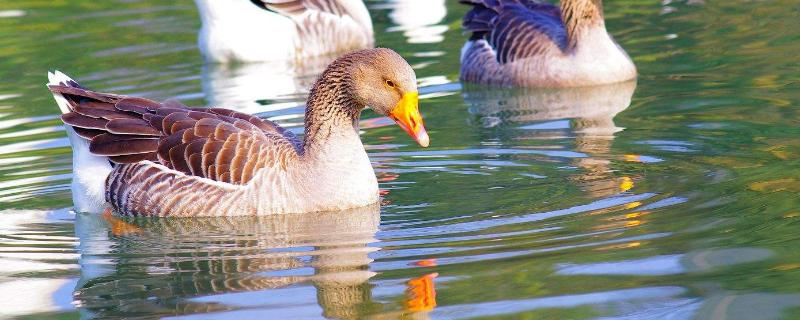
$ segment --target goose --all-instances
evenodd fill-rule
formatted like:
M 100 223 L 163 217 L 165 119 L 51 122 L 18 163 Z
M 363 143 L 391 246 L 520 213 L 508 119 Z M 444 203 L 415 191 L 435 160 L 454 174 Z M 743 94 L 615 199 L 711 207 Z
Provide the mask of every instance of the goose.
M 560 7 L 532 0 L 460 0 L 473 8 L 464 16 L 463 27 L 472 35 L 461 50 L 461 70 L 460 77 L 462 81 L 488 85 L 534 87 L 571 87 L 588 86 L 621 82 L 634 79 L 637 74 L 636 68 L 629 56 L 606 31 L 603 13 L 602 0 L 561 0 Z
M 302 140 L 273 122 L 228 109 L 216 108 L 189 108 L 172 99 L 161 103 L 142 98 L 96 92 L 84 88 L 60 71 L 50 74 L 49 88 L 62 112 L 61 118 L 66 125 L 73 152 L 73 193 L 87 196 L 75 201 L 76 211 L 103 212 L 105 202 L 119 215 L 152 216 L 214 216 L 259 215 L 340 210 L 368 205 L 379 201 L 377 180 L 358 133 L 359 114 L 367 105 L 377 113 L 391 118 L 424 148 L 430 144 L 418 107 L 418 94 L 415 73 L 406 61 L 394 51 L 382 48 L 361 50 L 344 55 L 331 63 L 314 84 L 308 97 L 304 123 L 305 132 Z
M 195 0 L 202 23 L 198 38 L 198 45 L 206 61 L 224 63 L 234 62 L 281 61 L 294 60 L 298 63 L 302 63 L 302 59 L 315 56 L 328 55 L 372 47 L 374 41 L 371 17 L 362 0 Z

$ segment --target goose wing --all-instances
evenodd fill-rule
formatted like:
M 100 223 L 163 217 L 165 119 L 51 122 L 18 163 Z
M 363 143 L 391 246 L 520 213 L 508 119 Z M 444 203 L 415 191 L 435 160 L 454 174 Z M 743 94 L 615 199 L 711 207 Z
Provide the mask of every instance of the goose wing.
M 90 141 L 89 149 L 94 154 L 104 156 L 116 164 L 134 163 L 149 160 L 189 175 L 234 184 L 246 184 L 260 168 L 284 170 L 289 163 L 297 160 L 302 152 L 302 145 L 295 135 L 270 121 L 230 110 L 218 108 L 189 108 L 173 100 L 161 103 L 146 99 L 94 92 L 81 87 L 75 82 L 49 86 L 51 91 L 62 94 L 69 104 L 69 112 L 62 115 L 63 122 L 73 127 L 78 135 Z
M 323 20 L 347 18 L 351 19 L 356 23 L 352 27 L 366 28 L 371 32 L 372 24 L 369 15 L 362 1 L 358 0 L 250 0 L 259 7 L 287 16 L 297 18 L 305 17 L 308 24 Z
M 474 7 L 465 16 L 463 22 L 464 29 L 472 33 L 471 40 L 477 40 L 482 39 L 488 42 L 497 61 L 502 64 L 544 53 L 551 49 L 566 50 L 567 42 L 567 34 L 560 16 L 560 9 L 552 5 L 532 0 L 461 0 L 460 2 Z

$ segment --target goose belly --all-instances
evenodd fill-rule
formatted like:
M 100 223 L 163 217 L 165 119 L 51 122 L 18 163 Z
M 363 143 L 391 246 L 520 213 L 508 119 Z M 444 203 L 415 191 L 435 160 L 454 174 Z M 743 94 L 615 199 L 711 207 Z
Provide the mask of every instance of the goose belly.
M 148 161 L 115 167 L 106 183 L 106 200 L 118 214 L 132 216 L 179 216 L 183 217 L 261 215 L 341 210 L 374 204 L 379 200 L 377 180 L 371 167 L 368 162 L 351 163 L 345 162 L 339 166 L 325 166 L 296 168 L 278 172 L 267 170 L 260 172 L 247 185 L 235 185 L 187 175 Z M 317 168 L 326 167 L 324 171 Z
M 539 56 L 515 61 L 507 66 L 518 85 L 537 87 L 571 87 L 596 85 L 620 82 L 635 79 L 637 72 L 635 66 L 630 58 L 620 46 L 604 31 L 590 33 L 581 38 L 581 42 L 571 52 Z
M 250 209 L 264 214 L 327 211 L 335 211 L 375 204 L 379 200 L 377 180 L 368 158 L 362 150 L 363 157 L 347 157 L 343 156 L 330 162 L 320 159 L 311 164 L 290 168 L 286 174 L 277 174 L 267 171 L 260 173 L 249 185 L 248 198 L 255 199 L 256 207 Z
M 234 185 L 188 175 L 149 161 L 144 161 L 139 163 L 116 166 L 109 176 L 106 183 L 106 200 L 118 214 L 132 216 L 180 216 L 184 217 L 193 216 L 217 216 L 250 215 L 254 214 L 245 212 L 243 193 L 246 190 L 244 186 Z

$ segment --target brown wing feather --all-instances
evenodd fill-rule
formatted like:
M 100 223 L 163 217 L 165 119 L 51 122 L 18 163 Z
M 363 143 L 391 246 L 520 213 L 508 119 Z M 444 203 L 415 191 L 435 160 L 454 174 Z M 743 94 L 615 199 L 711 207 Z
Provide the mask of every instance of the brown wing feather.
M 51 91 L 62 94 L 69 102 L 70 112 L 62 115 L 63 122 L 73 127 L 78 135 L 90 141 L 90 152 L 105 156 L 114 163 L 134 163 L 146 160 L 158 162 L 167 167 L 190 175 L 237 184 L 246 184 L 260 168 L 271 167 L 284 169 L 287 162 L 296 160 L 302 150 L 301 142 L 290 132 L 270 121 L 234 111 L 220 108 L 204 109 L 187 107 L 179 102 L 172 100 L 161 103 L 146 99 L 94 92 L 71 84 L 50 86 Z
M 302 152 L 302 143 L 295 134 L 288 130 L 269 120 L 263 119 L 247 114 L 227 109 L 217 108 L 211 108 L 207 110 L 212 113 L 216 114 L 247 121 L 252 124 L 263 132 L 268 133 L 274 133 L 286 139 L 293 145 L 298 152 Z

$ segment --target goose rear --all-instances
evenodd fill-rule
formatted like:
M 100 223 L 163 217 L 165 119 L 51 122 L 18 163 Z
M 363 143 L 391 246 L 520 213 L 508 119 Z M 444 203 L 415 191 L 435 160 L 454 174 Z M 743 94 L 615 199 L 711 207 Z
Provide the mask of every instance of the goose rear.
M 627 54 L 606 31 L 603 15 L 602 0 L 562 0 L 559 7 L 533 0 L 461 0 L 460 2 L 473 7 L 463 19 L 463 27 L 472 34 L 462 50 L 461 59 L 461 77 L 463 81 L 489 85 L 535 87 L 577 87 L 619 82 L 634 79 L 637 73 L 636 68 Z

